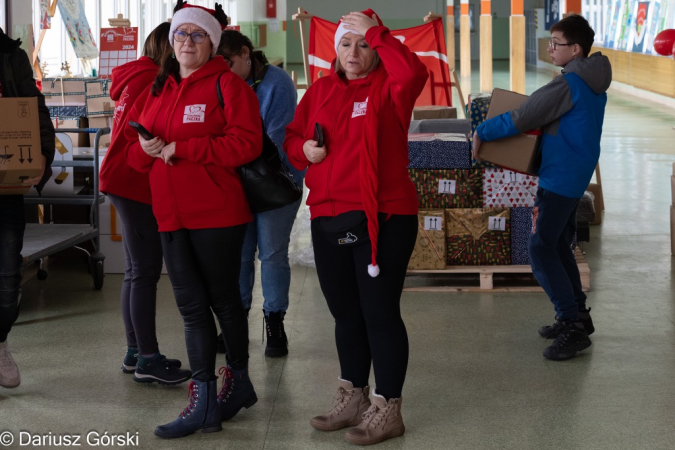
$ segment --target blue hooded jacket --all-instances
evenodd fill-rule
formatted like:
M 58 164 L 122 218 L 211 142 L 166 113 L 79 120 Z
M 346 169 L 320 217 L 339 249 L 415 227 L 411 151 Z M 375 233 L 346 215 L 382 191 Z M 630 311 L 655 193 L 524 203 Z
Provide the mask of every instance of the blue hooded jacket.
M 600 155 L 600 143 L 608 88 L 612 78 L 611 66 L 608 58 L 597 52 L 585 58 L 578 58 L 571 61 L 563 68 L 562 75 L 536 91 L 517 109 L 483 122 L 476 130 L 480 139 L 487 142 L 515 135 L 538 128 L 542 129 L 541 149 L 542 161 L 538 174 L 540 187 L 556 194 L 572 198 L 581 198 L 591 179 Z

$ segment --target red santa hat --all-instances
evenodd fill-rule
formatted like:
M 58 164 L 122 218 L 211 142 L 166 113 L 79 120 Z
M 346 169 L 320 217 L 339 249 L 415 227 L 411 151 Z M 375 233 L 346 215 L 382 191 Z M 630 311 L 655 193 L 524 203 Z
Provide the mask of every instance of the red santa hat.
M 338 27 L 335 34 L 334 39 L 334 46 L 337 55 L 338 46 L 343 36 L 349 33 L 356 34 L 361 34 L 355 31 L 345 28 L 345 24 L 341 21 L 338 22 Z M 383 23 L 379 17 L 375 15 L 375 13 L 371 8 L 361 12 L 371 18 L 375 18 L 372 16 L 375 16 L 379 26 L 383 26 Z
M 194 5 L 190 5 L 185 2 L 179 1 L 172 17 L 169 38 L 172 48 L 174 45 L 174 41 L 173 37 L 174 33 L 181 25 L 188 24 L 193 24 L 205 30 L 212 44 L 212 56 L 215 56 L 221 39 L 222 32 L 227 26 L 227 17 L 222 10 L 222 7 L 216 3 L 216 10 Z

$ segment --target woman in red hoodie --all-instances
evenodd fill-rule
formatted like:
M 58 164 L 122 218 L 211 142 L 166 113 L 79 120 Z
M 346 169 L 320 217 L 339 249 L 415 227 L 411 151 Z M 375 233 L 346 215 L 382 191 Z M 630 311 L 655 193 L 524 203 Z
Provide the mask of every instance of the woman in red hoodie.
M 154 137 L 148 141 L 126 126 L 126 134 L 131 143 L 128 149 L 128 162 L 135 170 L 149 172 L 153 211 L 157 219 L 165 261 L 178 307 L 184 321 L 187 350 L 193 379 L 189 391 L 190 405 L 171 423 L 157 427 L 154 434 L 164 438 L 183 437 L 196 431 L 211 432 L 222 430 L 221 421 L 231 418 L 243 407 L 249 408 L 258 400 L 248 375 L 248 325 L 239 290 L 239 275 L 242 247 L 247 225 L 252 217 L 236 168 L 256 158 L 262 151 L 262 133 L 258 102 L 254 92 L 239 76 L 232 72 L 224 58 L 215 55 L 227 17 L 217 3 L 216 11 L 179 2 L 172 19 L 169 37 L 174 53 L 162 61 L 160 71 L 151 89 L 146 91 L 142 109 L 134 106 L 128 118 L 143 125 Z M 217 335 L 213 314 L 220 323 L 227 351 L 227 368 L 220 369 L 224 375 L 222 390 L 217 392 L 215 371 Z M 218 82 L 225 102 L 225 108 L 220 107 L 217 94 Z
M 404 434 L 404 426 L 400 414 L 401 396 L 408 360 L 408 342 L 406 330 L 400 314 L 400 299 L 407 267 L 417 237 L 417 198 L 415 188 L 408 175 L 407 134 L 414 104 L 428 77 L 426 69 L 417 56 L 394 37 L 371 10 L 343 16 L 335 35 L 336 60 L 333 73 L 316 81 L 307 92 L 297 108 L 294 121 L 287 127 L 284 147 L 292 164 L 300 170 L 308 167 L 306 183 L 310 193 L 306 203 L 310 206 L 312 237 L 318 276 L 322 290 L 335 321 L 335 333 L 341 372 L 337 397 L 333 409 L 311 420 L 311 425 L 318 430 L 335 430 L 356 425 L 344 435 L 350 442 L 364 445 L 373 444 Z M 373 366 L 377 388 L 371 403 L 368 384 L 371 362 Z M 315 136 L 315 123 L 323 130 L 324 146 L 319 148 Z
M 126 161 L 126 147 L 128 142 L 124 134 L 129 113 L 143 91 L 151 85 L 157 74 L 161 58 L 172 51 L 168 39 L 170 23 L 164 22 L 152 31 L 145 42 L 141 59 L 113 68 L 110 95 L 116 103 L 111 142 L 102 165 L 100 176 L 100 190 L 106 193 L 118 212 L 122 223 L 123 246 L 125 257 L 125 273 L 121 293 L 122 314 L 127 337 L 127 351 L 121 370 L 126 373 L 134 373 L 134 381 L 150 383 L 155 382 L 172 385 L 190 380 L 190 370 L 181 370 L 181 361 L 168 359 L 159 353 L 155 323 L 157 283 L 162 270 L 162 253 L 157 222 L 152 212 L 150 187 L 147 173 L 140 173 L 129 167 Z

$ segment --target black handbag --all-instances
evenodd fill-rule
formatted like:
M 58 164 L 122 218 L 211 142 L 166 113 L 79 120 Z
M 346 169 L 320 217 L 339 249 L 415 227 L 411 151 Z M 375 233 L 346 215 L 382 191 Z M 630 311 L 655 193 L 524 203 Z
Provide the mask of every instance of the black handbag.
M 254 160 L 237 168 L 244 190 L 247 199 L 252 213 L 258 213 L 273 210 L 290 204 L 302 198 L 302 188 L 296 184 L 280 157 L 277 147 L 265 131 L 264 121 L 262 124 L 263 142 L 262 154 Z M 217 81 L 217 93 L 220 106 L 224 109 L 224 102 L 220 85 L 220 75 Z

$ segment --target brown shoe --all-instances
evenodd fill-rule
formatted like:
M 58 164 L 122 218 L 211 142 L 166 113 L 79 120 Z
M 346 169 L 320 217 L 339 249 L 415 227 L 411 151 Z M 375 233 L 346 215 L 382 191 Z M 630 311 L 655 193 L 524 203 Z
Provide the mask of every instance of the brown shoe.
M 332 431 L 337 430 L 351 426 L 355 426 L 359 424 L 363 415 L 371 405 L 369 398 L 369 387 L 359 388 L 354 388 L 350 381 L 340 379 L 340 384 L 332 408 L 324 415 L 317 416 L 310 420 L 310 424 L 313 428 L 323 431 Z
M 7 342 L 2 342 L 0 345 L 0 386 L 7 388 L 14 388 L 20 385 L 20 375 L 17 366 L 12 357 L 12 356 L 7 347 Z
M 359 445 L 371 445 L 379 443 L 388 439 L 404 435 L 405 429 L 400 411 L 401 405 L 401 398 L 387 400 L 373 391 L 373 404 L 364 415 L 361 423 L 356 427 L 349 429 L 345 435 L 345 439 L 351 443 Z

